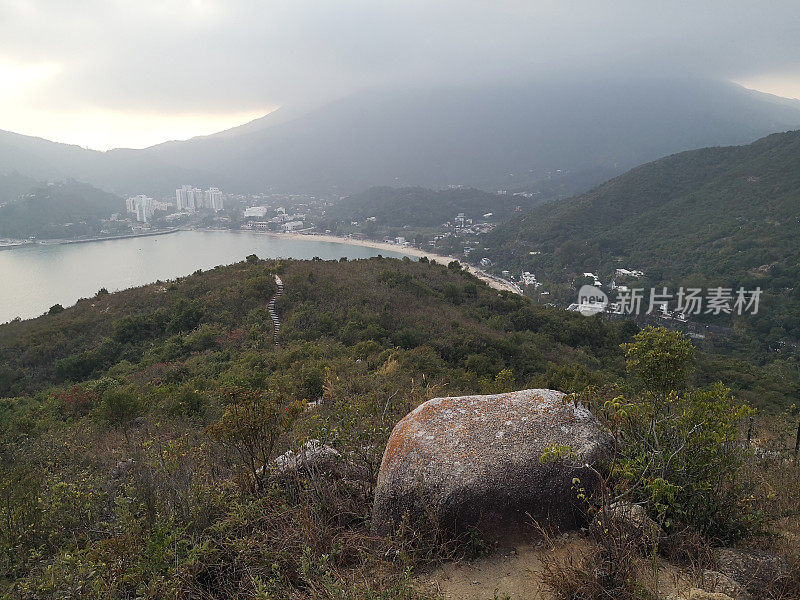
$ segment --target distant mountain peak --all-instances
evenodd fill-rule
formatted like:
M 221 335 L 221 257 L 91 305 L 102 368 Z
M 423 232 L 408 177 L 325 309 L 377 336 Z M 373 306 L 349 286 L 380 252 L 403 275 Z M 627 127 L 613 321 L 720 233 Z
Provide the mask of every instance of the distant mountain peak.
M 143 150 L 117 150 L 101 153 L 27 137 L 0 133 L 0 169 L 49 180 L 72 176 L 117 193 L 164 194 L 187 180 L 239 192 L 280 191 L 349 194 L 377 185 L 441 187 L 456 184 L 490 190 L 519 188 L 553 170 L 618 172 L 667 154 L 694 148 L 745 143 L 769 133 L 800 127 L 800 103 L 743 88 L 728 81 L 632 79 L 576 80 L 369 90 L 317 107 L 285 107 L 243 125 L 212 135 L 162 144 Z

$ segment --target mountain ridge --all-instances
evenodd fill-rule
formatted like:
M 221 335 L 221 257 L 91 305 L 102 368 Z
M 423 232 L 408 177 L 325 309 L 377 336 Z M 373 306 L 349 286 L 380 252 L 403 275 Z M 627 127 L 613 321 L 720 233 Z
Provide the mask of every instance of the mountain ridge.
M 518 189 L 554 170 L 614 173 L 682 149 L 745 143 L 772 132 L 800 128 L 800 102 L 756 92 L 731 83 L 693 80 L 600 80 L 543 84 L 534 82 L 475 86 L 371 90 L 315 107 L 283 108 L 236 128 L 190 140 L 168 142 L 141 150 L 119 149 L 101 152 L 0 131 L 0 172 L 16 172 L 42 180 L 77 179 L 119 194 L 166 194 L 181 184 L 214 185 L 240 193 L 263 191 L 352 194 L 379 185 L 441 187 L 453 184 L 490 190 Z

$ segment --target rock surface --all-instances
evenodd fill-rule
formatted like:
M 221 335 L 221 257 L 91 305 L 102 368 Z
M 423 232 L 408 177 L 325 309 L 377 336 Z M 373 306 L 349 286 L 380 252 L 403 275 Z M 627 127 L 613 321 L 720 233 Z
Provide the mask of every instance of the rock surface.
M 647 515 L 646 510 L 640 505 L 621 501 L 612 504 L 598 515 L 596 521 L 603 527 L 608 527 L 610 521 L 616 524 L 616 532 L 625 536 L 630 540 L 649 549 L 657 546 L 664 533 L 661 527 Z M 593 520 L 592 526 L 597 525 Z
M 760 551 L 729 548 L 720 548 L 715 551 L 715 555 L 718 571 L 744 586 L 751 593 L 757 597 L 762 597 L 765 593 L 773 588 L 789 575 L 789 566 L 786 560 L 779 556 Z
M 301 469 L 321 469 L 329 467 L 342 457 L 337 450 L 324 444 L 318 440 L 309 440 L 299 447 L 297 452 L 290 450 L 274 459 L 274 467 L 277 472 L 283 474 L 297 471 Z
M 712 591 L 725 594 L 735 600 L 752 600 L 752 596 L 748 593 L 740 583 L 717 571 L 707 570 L 703 570 L 703 587 Z
M 493 395 L 435 398 L 422 404 L 399 422 L 390 436 L 380 468 L 373 511 L 373 527 L 380 533 L 389 533 L 407 513 L 413 518 L 426 516 L 448 530 L 456 532 L 475 526 L 488 534 L 513 524 L 531 523 L 532 518 L 541 523 L 570 528 L 584 522 L 573 479 L 580 478 L 579 485 L 591 491 L 596 476 L 584 464 L 594 465 L 610 456 L 612 440 L 587 408 L 565 401 L 562 392 L 540 389 Z M 542 454 L 552 445 L 569 445 L 576 456 L 562 462 L 542 461 Z

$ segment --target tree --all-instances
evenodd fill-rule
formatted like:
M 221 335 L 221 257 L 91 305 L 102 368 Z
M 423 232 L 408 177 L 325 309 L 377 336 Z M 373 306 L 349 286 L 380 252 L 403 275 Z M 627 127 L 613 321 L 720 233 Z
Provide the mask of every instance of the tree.
M 634 335 L 633 342 L 621 345 L 625 352 L 628 372 L 636 378 L 648 391 L 662 396 L 671 390 L 682 389 L 692 368 L 691 364 L 694 358 L 695 351 L 690 341 L 680 332 L 670 331 L 663 327 L 649 327 Z
M 227 390 L 224 395 L 228 405 L 220 420 L 207 428 L 207 433 L 233 452 L 252 476 L 255 490 L 261 489 L 265 470 L 271 458 L 276 444 L 280 437 L 290 429 L 303 409 L 303 403 L 284 399 L 258 390 L 251 390 L 235 387 Z

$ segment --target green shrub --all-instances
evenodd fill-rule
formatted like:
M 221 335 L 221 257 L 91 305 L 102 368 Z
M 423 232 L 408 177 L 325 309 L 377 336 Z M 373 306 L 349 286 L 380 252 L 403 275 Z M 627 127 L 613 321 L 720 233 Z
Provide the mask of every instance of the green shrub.
M 691 343 L 681 332 L 668 330 L 663 327 L 656 328 L 648 327 L 635 335 L 632 342 L 621 345 L 625 351 L 628 371 L 651 392 L 664 394 L 670 391 L 682 388 L 685 384 L 695 352 Z
M 138 416 L 141 409 L 141 405 L 139 397 L 132 389 L 126 388 L 115 387 L 107 390 L 102 397 L 102 413 L 105 419 L 113 425 L 118 425 L 126 423 Z
M 653 517 L 668 529 L 677 524 L 690 525 L 705 535 L 726 540 L 733 539 L 744 533 L 748 526 L 749 516 L 743 511 L 741 502 L 747 495 L 739 476 L 746 454 L 738 439 L 738 425 L 753 411 L 737 402 L 725 386 L 717 384 L 708 389 L 669 394 L 662 408 L 648 399 L 635 398 L 630 401 L 620 396 L 606 403 L 607 415 L 620 426 L 617 431 L 622 443 L 613 473 L 619 494 L 629 493 L 637 500 L 645 504 Z
M 224 398 L 228 405 L 219 421 L 207 428 L 207 433 L 232 451 L 253 478 L 255 490 L 260 490 L 266 474 L 265 469 L 272 457 L 275 446 L 279 438 L 288 431 L 302 410 L 303 403 L 282 398 L 260 392 L 236 387 L 224 391 Z
M 750 517 L 742 510 L 742 499 L 748 494 L 739 477 L 746 454 L 738 438 L 738 425 L 754 411 L 736 400 L 730 389 L 719 383 L 704 389 L 682 389 L 692 367 L 693 347 L 682 334 L 661 328 L 648 328 L 637 334 L 632 343 L 624 344 L 629 372 L 645 389 L 643 393 L 629 397 L 618 396 L 604 403 L 604 412 L 619 443 L 619 453 L 611 471 L 618 493 L 628 495 L 645 504 L 652 516 L 667 529 L 677 524 L 689 525 L 704 535 L 728 540 L 738 537 L 748 529 Z

